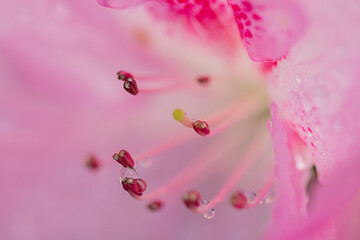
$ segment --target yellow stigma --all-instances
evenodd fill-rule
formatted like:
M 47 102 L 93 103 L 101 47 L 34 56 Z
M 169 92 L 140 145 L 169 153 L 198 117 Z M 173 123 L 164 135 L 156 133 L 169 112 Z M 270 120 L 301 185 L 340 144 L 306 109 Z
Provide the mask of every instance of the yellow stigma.
M 175 120 L 180 121 L 180 122 L 184 119 L 185 115 L 184 111 L 181 109 L 175 109 L 173 112 L 173 116 Z

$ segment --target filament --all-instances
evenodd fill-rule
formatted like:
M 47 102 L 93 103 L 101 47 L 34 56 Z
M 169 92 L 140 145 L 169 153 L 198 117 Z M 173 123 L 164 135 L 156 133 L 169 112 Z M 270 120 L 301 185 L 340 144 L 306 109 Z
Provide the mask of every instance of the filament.
M 209 204 L 203 207 L 194 210 L 195 213 L 202 213 L 206 212 L 211 209 L 224 200 L 226 196 L 254 163 L 261 153 L 263 153 L 268 147 L 265 140 L 264 141 L 265 137 L 262 136 L 257 138 L 252 142 L 248 148 L 247 152 L 245 154 L 239 162 L 234 171 L 213 199 L 209 203 Z

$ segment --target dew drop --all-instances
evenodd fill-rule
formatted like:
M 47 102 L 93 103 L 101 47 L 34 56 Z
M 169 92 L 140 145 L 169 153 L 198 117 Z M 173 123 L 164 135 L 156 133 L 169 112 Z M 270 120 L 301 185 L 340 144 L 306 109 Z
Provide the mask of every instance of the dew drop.
M 125 167 L 121 169 L 119 178 L 120 184 L 124 178 L 131 178 L 135 179 L 139 177 L 138 176 L 136 172 L 133 168 Z
M 300 75 L 295 75 L 295 80 L 299 86 L 300 85 L 302 84 L 302 79 Z
M 267 128 L 270 132 L 272 128 L 273 128 L 274 124 L 274 123 L 272 118 L 268 120 L 267 124 Z
M 214 218 L 215 214 L 215 209 L 213 208 L 207 211 L 208 212 L 203 213 L 204 218 L 206 219 L 210 219 Z M 203 207 L 209 204 L 209 201 L 207 200 L 201 200 L 200 205 L 200 207 Z
M 257 193 L 256 195 L 256 192 L 252 191 L 247 190 L 249 191 L 244 191 L 243 193 L 247 199 L 248 201 L 248 203 L 250 203 L 254 201 L 256 197 Z
M 273 191 L 270 190 L 266 195 L 259 203 L 261 205 L 265 205 L 273 203 L 274 199 L 274 195 L 275 195 Z

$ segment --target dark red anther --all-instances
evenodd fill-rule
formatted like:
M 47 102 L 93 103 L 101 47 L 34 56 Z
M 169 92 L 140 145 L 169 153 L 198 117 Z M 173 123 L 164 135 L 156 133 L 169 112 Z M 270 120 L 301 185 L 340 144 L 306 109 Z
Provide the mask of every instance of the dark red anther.
M 210 129 L 208 124 L 205 121 L 197 120 L 193 123 L 193 128 L 195 131 L 196 132 L 201 136 L 205 136 L 209 134 L 210 133 Z
M 129 186 L 132 184 L 133 184 L 134 179 L 133 178 L 129 178 L 125 177 L 121 182 L 123 187 L 125 191 L 128 191 L 129 190 Z
M 147 186 L 145 181 L 142 179 L 137 179 L 129 178 L 125 177 L 121 182 L 124 189 L 126 191 L 131 195 L 133 194 L 138 196 L 142 196 L 144 191 L 145 191 Z
M 113 159 L 117 161 L 119 163 L 125 167 L 130 167 L 130 168 L 134 167 L 135 163 L 131 156 L 129 152 L 123 149 L 120 152 L 113 155 Z
M 147 186 L 145 181 L 141 179 L 134 179 L 133 185 L 132 183 L 129 187 L 129 191 L 130 191 L 139 196 L 142 196 L 143 192 L 145 191 Z
M 157 211 L 162 208 L 163 204 L 163 202 L 157 200 L 155 201 L 154 201 L 148 204 L 147 206 L 149 210 L 153 211 Z
M 137 84 L 134 78 L 129 77 L 124 83 L 123 86 L 126 91 L 133 95 L 137 95 L 139 91 L 137 85 Z
M 90 169 L 94 170 L 98 169 L 100 164 L 99 163 L 98 159 L 94 155 L 90 155 L 86 160 L 86 166 Z
M 200 206 L 200 201 L 201 197 L 199 193 L 197 191 L 193 190 L 192 190 L 190 191 L 189 191 L 183 195 L 183 201 L 188 208 L 192 209 L 196 208 Z
M 236 191 L 232 196 L 230 200 L 231 200 L 231 204 L 236 208 L 239 209 L 243 209 L 247 207 L 248 201 L 245 195 L 240 191 Z
M 201 85 L 206 85 L 210 82 L 210 78 L 206 76 L 201 76 L 203 77 L 200 77 L 197 79 L 198 83 L 203 84 Z
M 117 73 L 118 79 L 120 80 L 127 81 L 129 77 L 130 78 L 134 79 L 134 77 L 132 76 L 133 75 L 129 73 L 124 71 L 120 71 L 118 72 Z

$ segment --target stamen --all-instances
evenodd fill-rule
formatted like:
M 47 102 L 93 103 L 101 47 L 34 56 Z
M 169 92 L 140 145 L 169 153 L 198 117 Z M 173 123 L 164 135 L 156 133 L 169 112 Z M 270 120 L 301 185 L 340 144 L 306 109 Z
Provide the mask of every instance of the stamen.
M 92 170 L 97 170 L 99 167 L 100 166 L 99 161 L 96 156 L 92 155 L 91 155 L 89 156 L 88 156 L 85 163 L 88 168 Z
M 128 167 L 133 168 L 135 164 L 135 163 L 131 156 L 129 152 L 123 149 L 122 150 L 118 152 L 120 153 L 116 153 L 113 155 L 113 159 L 117 161 L 119 163 L 125 167 Z
M 187 133 L 183 133 L 179 135 L 178 135 L 173 138 L 162 143 L 158 146 L 142 154 L 140 154 L 136 156 L 135 157 L 136 162 L 138 162 L 143 161 L 155 155 L 160 154 L 160 153 L 175 147 L 185 142 L 191 138 L 192 136 L 191 134 Z
M 137 179 L 131 178 L 127 178 L 126 176 L 121 182 L 124 189 L 126 191 L 131 195 L 133 194 L 137 196 L 142 196 L 144 191 L 145 191 L 147 186 L 146 182 L 142 179 L 138 178 Z
M 238 99 L 228 106 L 220 111 L 209 118 L 206 118 L 206 121 L 212 126 L 220 122 L 222 122 L 230 116 L 234 114 L 234 112 L 241 112 L 243 113 L 245 117 L 250 116 L 248 112 L 255 111 L 253 110 L 259 111 L 259 110 L 261 106 L 261 102 L 257 99 L 252 96 L 248 96 Z
M 129 73 L 121 70 L 122 71 L 117 72 L 118 79 L 121 80 L 125 81 L 129 78 L 135 79 L 134 78 L 132 75 L 132 74 Z
M 137 95 L 139 92 L 138 85 L 137 87 L 137 82 L 134 77 L 133 75 L 128 72 L 124 71 L 120 71 L 118 72 L 117 73 L 118 79 L 124 81 L 124 82 L 123 86 L 126 91 L 133 95 Z M 188 83 L 184 83 L 184 81 L 178 81 L 177 83 L 151 89 L 141 88 L 141 93 L 149 93 L 164 92 L 173 90 L 177 90 L 183 88 L 189 87 L 192 85 Z M 162 78 L 165 78 L 165 76 L 149 76 L 147 77 L 143 76 L 141 77 L 137 77 L 137 79 L 144 80 L 158 80 Z
M 200 205 L 201 196 L 200 195 L 197 191 L 193 190 L 192 190 L 190 191 L 189 191 L 183 195 L 183 201 L 188 208 L 190 209 L 194 209 L 199 207 Z
M 204 121 L 198 120 L 193 123 L 193 128 L 197 134 L 198 133 L 201 136 L 205 136 L 209 134 L 210 133 L 210 129 L 208 123 Z
M 218 120 L 218 118 L 227 119 L 221 122 L 219 126 L 214 128 L 208 136 L 214 136 L 220 133 L 234 124 L 239 123 L 254 114 L 259 111 L 259 107 L 260 103 L 257 101 L 252 101 L 244 102 L 242 98 L 242 100 L 237 102 L 225 110 L 228 115 L 233 114 L 231 117 L 226 117 L 224 112 L 219 113 L 212 116 L 208 118 L 207 122 L 213 122 L 209 124 L 215 124 Z M 171 139 L 165 141 L 158 146 L 142 154 L 135 156 L 135 161 L 142 161 L 148 159 L 148 158 L 173 148 L 191 139 L 192 135 L 187 133 L 183 133 L 178 135 Z M 186 127 L 192 128 L 193 119 L 191 120 L 182 109 L 175 109 L 173 113 L 174 119 L 181 122 Z
M 189 118 L 185 112 L 181 109 L 175 109 L 173 112 L 173 116 L 175 120 L 179 121 L 183 125 L 189 128 L 191 128 L 191 127 L 201 136 L 205 136 L 209 134 L 210 133 L 210 129 L 208 123 L 204 121 L 198 120 L 195 121 L 195 122 Z
M 242 103 L 242 105 L 238 104 L 236 109 L 232 109 L 232 111 L 228 116 L 224 117 L 223 121 L 213 130 L 212 131 L 209 136 L 213 136 L 218 134 L 232 126 L 236 123 L 238 123 L 263 110 L 260 108 L 261 104 L 261 103 L 257 101 L 249 101 L 251 102 Z M 214 121 L 216 117 L 213 118 L 208 121 Z
M 158 200 L 157 200 L 155 201 L 154 201 L 148 204 L 147 206 L 149 210 L 153 211 L 157 211 L 162 208 L 163 204 L 164 203 Z
M 210 145 L 207 150 L 204 151 L 200 154 L 193 160 L 180 172 L 174 177 L 163 185 L 154 191 L 150 193 L 144 195 L 139 199 L 144 200 L 156 198 L 162 198 L 171 199 L 172 195 L 176 195 L 179 190 L 184 187 L 195 179 L 199 182 L 202 178 L 206 178 L 208 174 L 211 174 L 211 170 L 216 171 L 217 169 L 215 168 L 208 170 L 206 175 L 201 173 L 208 169 L 210 165 L 214 164 L 218 164 L 217 160 L 221 157 L 227 152 L 234 148 L 235 148 L 232 141 L 227 143 L 222 142 L 225 147 L 218 148 L 219 143 L 215 142 Z
M 242 209 L 246 207 L 248 203 L 248 200 L 246 196 L 240 191 L 235 191 L 231 198 L 231 203 L 235 208 Z
M 240 161 L 234 171 L 231 175 L 227 181 L 216 195 L 210 202 L 209 204 L 204 207 L 195 209 L 194 212 L 197 213 L 202 213 L 206 212 L 224 200 L 227 194 L 235 185 L 244 174 L 251 166 L 262 152 L 266 149 L 267 145 L 265 144 L 264 137 L 261 136 L 253 141 L 249 147 L 248 150 L 242 158 L 242 161 Z
M 126 91 L 133 95 L 137 95 L 139 91 L 138 90 L 137 84 L 134 78 L 130 73 L 124 71 L 120 71 L 118 72 L 117 73 L 118 79 L 124 81 L 124 82 L 123 86 Z
M 199 84 L 204 85 L 208 85 L 210 81 L 210 78 L 206 76 L 202 76 L 197 79 L 197 80 Z
M 181 109 L 175 109 L 173 112 L 173 116 L 175 120 L 179 121 L 180 123 L 186 127 L 191 128 L 193 127 L 193 120 L 189 118 L 185 112 Z
M 126 91 L 133 95 L 137 95 L 139 92 L 138 87 L 136 82 L 134 78 L 129 77 L 124 83 L 123 86 Z

